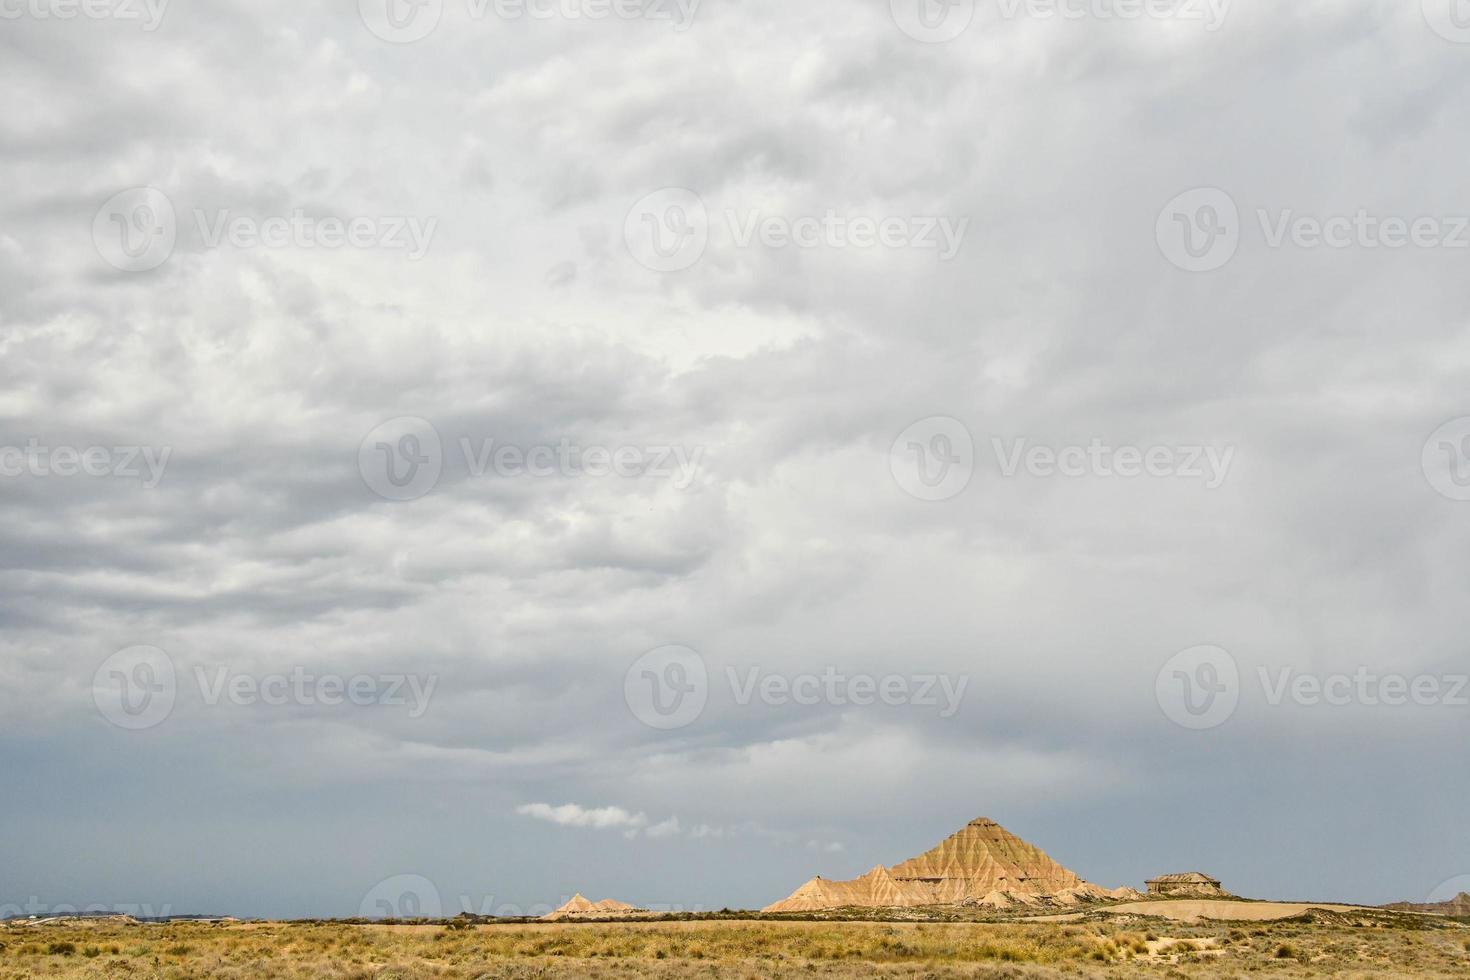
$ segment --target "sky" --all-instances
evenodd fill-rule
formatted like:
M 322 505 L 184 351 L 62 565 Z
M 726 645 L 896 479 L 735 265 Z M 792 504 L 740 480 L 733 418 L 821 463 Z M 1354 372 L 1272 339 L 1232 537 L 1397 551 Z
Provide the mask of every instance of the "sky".
M 1200 869 L 1247 897 L 1379 903 L 1470 889 L 1466 579 L 1470 569 L 1470 135 L 1470 14 L 1448 0 L 953 0 L 350 0 L 306 5 L 273 0 L 0 0 L 0 683 L 0 915 L 78 908 L 279 917 L 543 911 L 576 893 L 668 909 L 754 908 L 779 900 L 815 874 L 841 879 L 912 857 L 983 814 L 1107 888 Z

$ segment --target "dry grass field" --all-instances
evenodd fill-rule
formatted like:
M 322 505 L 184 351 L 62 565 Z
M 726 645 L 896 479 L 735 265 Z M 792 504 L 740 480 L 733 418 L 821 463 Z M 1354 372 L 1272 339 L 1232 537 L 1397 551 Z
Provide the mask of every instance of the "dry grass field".
M 948 978 L 1235 977 L 1248 973 L 1271 977 L 1458 977 L 1470 976 L 1470 930 L 1456 923 L 1387 915 L 1347 916 L 1324 912 L 1286 921 L 1188 924 L 1157 919 L 1098 918 L 1079 922 L 901 923 L 720 920 L 712 921 L 579 924 L 357 925 L 342 923 L 178 923 L 162 925 L 103 922 L 0 927 L 0 980 L 31 978 L 171 978 L 253 978 L 369 980 L 557 980 L 561 978 L 656 978 L 881 977 L 944 980 Z

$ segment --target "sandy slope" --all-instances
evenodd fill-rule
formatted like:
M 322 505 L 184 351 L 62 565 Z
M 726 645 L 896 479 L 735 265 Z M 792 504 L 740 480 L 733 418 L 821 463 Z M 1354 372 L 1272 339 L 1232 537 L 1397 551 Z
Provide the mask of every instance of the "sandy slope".
M 1106 907 L 1100 910 L 1109 914 L 1134 914 L 1158 916 L 1181 922 L 1198 922 L 1205 919 L 1224 921 L 1272 921 L 1294 917 L 1313 909 L 1321 909 L 1343 912 L 1359 912 L 1365 910 L 1360 907 L 1330 904 L 1262 902 L 1238 902 L 1218 900 L 1172 900 L 1128 903 Z

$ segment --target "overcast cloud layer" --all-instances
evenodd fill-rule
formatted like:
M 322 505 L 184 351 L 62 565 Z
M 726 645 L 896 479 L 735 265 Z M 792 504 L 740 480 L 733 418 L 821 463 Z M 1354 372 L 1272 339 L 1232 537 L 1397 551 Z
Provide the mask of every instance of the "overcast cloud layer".
M 1198 867 L 1245 896 L 1376 902 L 1421 898 L 1470 867 L 1465 579 L 1470 568 L 1469 31 L 1437 0 L 1063 4 L 849 0 L 663 2 L 647 17 L 565 15 L 614 7 L 433 1 L 105 3 L 69 20 L 64 0 L 0 1 L 0 620 L 0 773 L 9 824 L 0 847 L 0 906 L 101 905 L 274 916 L 349 915 L 416 902 L 454 912 L 556 904 L 572 894 L 686 908 L 765 905 L 815 874 L 843 878 L 912 856 L 983 813 L 1109 888 Z

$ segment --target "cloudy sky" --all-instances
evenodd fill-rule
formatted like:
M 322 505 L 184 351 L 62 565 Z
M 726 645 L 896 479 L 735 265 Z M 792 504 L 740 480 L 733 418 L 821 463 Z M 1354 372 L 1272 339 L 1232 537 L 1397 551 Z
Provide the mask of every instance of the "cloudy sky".
M 915 855 L 977 815 L 991 816 L 1090 880 L 1112 887 L 1199 868 L 1246 896 L 1378 902 L 1422 897 L 1469 871 L 1465 579 L 1470 570 L 1470 190 L 1465 179 L 1470 22 L 1447 0 L 923 2 L 919 0 L 335 1 L 0 0 L 0 628 L 0 780 L 6 791 L 0 906 L 134 906 L 264 916 L 353 915 L 364 909 L 529 910 L 573 894 L 684 908 L 766 905 L 816 874 L 844 878 Z

